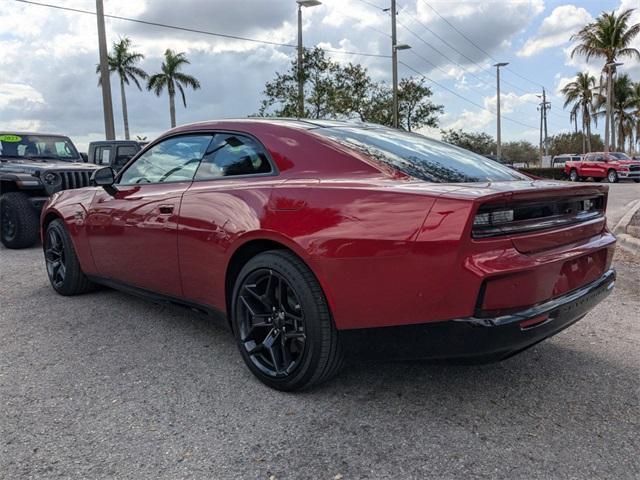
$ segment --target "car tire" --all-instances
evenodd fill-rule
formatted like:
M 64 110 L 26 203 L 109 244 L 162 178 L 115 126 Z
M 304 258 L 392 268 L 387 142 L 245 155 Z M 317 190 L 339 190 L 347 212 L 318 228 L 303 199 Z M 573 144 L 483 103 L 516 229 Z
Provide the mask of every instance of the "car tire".
M 576 182 L 580 181 L 580 177 L 576 169 L 571 169 L 569 176 L 570 181 L 575 182 Z
M 285 250 L 272 250 L 256 255 L 241 269 L 234 286 L 232 301 L 231 324 L 242 357 L 251 372 L 266 385 L 277 390 L 292 391 L 310 388 L 333 377 L 341 368 L 343 361 L 342 347 L 324 294 L 316 278 L 307 265 L 293 253 Z
M 92 290 L 96 287 L 86 276 L 82 270 L 79 262 L 70 236 L 62 220 L 56 219 L 49 224 L 43 237 L 43 247 L 48 278 L 55 291 L 63 296 L 71 296 L 81 294 Z
M 38 213 L 30 202 L 29 198 L 26 194 L 19 192 L 9 192 L 0 196 L 0 220 L 2 224 L 0 227 L 0 240 L 5 247 L 12 249 L 21 249 L 33 246 L 38 241 L 39 223 Z
M 612 169 L 610 169 L 607 173 L 607 181 L 610 183 L 617 183 L 618 181 L 618 176 L 616 171 Z
M 634 179 L 633 181 L 636 183 L 640 183 L 640 179 Z

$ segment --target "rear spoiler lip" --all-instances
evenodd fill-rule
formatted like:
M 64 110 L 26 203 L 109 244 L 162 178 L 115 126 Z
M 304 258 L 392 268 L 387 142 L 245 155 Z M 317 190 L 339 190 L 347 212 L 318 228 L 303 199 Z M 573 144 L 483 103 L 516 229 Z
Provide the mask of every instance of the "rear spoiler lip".
M 565 186 L 513 191 L 497 192 L 489 193 L 483 196 L 479 196 L 473 199 L 475 204 L 481 205 L 507 203 L 525 201 L 530 201 L 543 200 L 548 201 L 552 198 L 559 198 L 578 197 L 602 195 L 605 197 L 605 203 L 608 196 L 609 187 L 605 185 L 579 185 L 575 186 Z

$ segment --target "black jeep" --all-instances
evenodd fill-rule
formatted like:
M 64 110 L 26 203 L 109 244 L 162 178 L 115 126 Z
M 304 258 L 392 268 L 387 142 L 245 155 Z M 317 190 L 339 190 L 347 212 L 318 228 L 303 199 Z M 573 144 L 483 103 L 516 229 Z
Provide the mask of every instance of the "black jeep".
M 51 195 L 61 190 L 88 186 L 92 173 L 98 166 L 85 163 L 70 139 L 65 136 L 15 132 L 0 132 L 0 241 L 8 248 L 18 249 L 32 246 L 38 240 L 39 224 L 39 214 L 44 204 Z

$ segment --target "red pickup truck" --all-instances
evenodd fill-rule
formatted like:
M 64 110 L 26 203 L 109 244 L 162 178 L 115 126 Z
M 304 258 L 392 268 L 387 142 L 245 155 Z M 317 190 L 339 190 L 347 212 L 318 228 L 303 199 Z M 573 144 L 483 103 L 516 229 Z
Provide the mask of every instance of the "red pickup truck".
M 640 161 L 634 160 L 629 157 L 624 153 L 620 152 L 595 152 L 586 154 L 580 161 L 567 161 L 565 164 L 565 172 L 571 181 L 576 182 L 590 177 L 597 181 L 605 179 L 612 184 L 623 179 L 632 179 L 635 183 L 640 183 Z

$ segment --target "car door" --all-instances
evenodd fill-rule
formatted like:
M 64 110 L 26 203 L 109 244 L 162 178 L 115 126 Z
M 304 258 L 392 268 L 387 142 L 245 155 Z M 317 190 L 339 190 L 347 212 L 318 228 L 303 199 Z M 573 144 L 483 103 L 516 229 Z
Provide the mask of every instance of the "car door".
M 182 291 L 178 268 L 177 245 L 177 223 L 182 196 L 193 180 L 193 176 L 212 138 L 211 134 L 176 135 L 160 141 L 145 152 L 118 175 L 114 187 L 99 190 L 92 202 L 87 220 L 90 247 L 99 275 L 119 282 L 173 296 L 181 296 Z
M 580 176 L 584 177 L 588 177 L 592 175 L 594 171 L 595 156 L 596 155 L 592 154 L 585 155 L 580 163 Z
M 604 154 L 597 154 L 592 156 L 592 160 L 590 168 L 590 176 L 594 178 L 602 178 L 606 177 L 607 171 L 607 165 L 606 158 Z
M 272 186 L 278 182 L 277 170 L 266 149 L 255 139 L 247 135 L 231 133 L 217 133 L 214 138 L 195 175 L 194 181 L 183 196 L 180 212 L 178 240 L 181 275 L 185 298 L 197 303 L 224 308 L 224 281 L 229 248 L 237 237 L 260 227 L 267 208 Z

